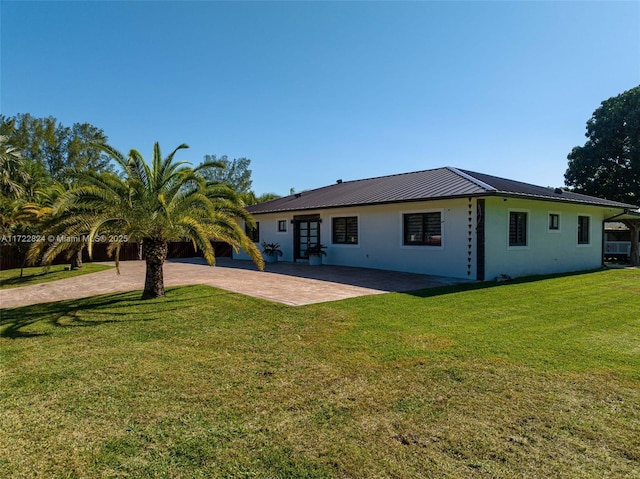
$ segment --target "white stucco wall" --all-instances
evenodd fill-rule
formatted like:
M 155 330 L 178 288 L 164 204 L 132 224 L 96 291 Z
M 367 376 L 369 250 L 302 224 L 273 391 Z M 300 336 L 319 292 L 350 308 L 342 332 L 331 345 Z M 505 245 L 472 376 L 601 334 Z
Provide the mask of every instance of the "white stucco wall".
M 486 211 L 485 280 L 491 280 L 504 273 L 512 277 L 540 274 L 547 274 L 585 270 L 598 268 L 602 263 L 602 225 L 604 219 L 620 212 L 620 210 L 592 206 L 528 200 L 524 199 L 491 197 L 486 199 Z M 527 245 L 510 247 L 508 239 L 510 211 L 523 211 L 527 213 Z M 578 244 L 578 216 L 588 216 L 590 225 L 589 244 L 583 245 Z M 560 214 L 560 226 L 558 231 L 549 230 L 549 217 L 551 213 Z
M 372 268 L 475 279 L 475 224 L 469 222 L 469 210 L 475 222 L 475 200 L 457 199 L 427 202 L 331 209 L 319 211 L 305 211 L 304 214 L 319 214 L 321 219 L 321 243 L 327 246 L 327 255 L 322 259 L 325 264 Z M 402 214 L 407 213 L 440 211 L 442 215 L 442 246 L 403 246 L 403 225 Z M 280 261 L 293 261 L 293 214 L 265 214 L 254 217 L 260 224 L 260 242 L 278 242 L 283 253 Z M 358 216 L 358 245 L 332 244 L 332 218 L 345 216 Z M 287 220 L 287 233 L 281 233 L 277 231 L 278 220 Z M 248 259 L 247 255 L 240 253 L 233 256 L 239 259 Z M 472 261 L 468 261 L 470 251 Z
M 321 242 L 328 247 L 323 262 L 329 264 L 403 271 L 468 279 L 477 279 L 476 222 L 476 199 L 463 199 L 307 211 L 303 214 L 319 214 L 321 219 Z M 595 269 L 602 265 L 602 224 L 604 219 L 619 213 L 618 209 L 513 198 L 490 197 L 485 199 L 485 280 L 492 280 L 503 273 L 515 277 Z M 442 246 L 403 246 L 403 226 L 402 215 L 406 213 L 440 211 L 442 215 Z M 280 261 L 293 261 L 293 213 L 256 215 L 256 219 L 260 224 L 260 242 L 278 242 L 284 254 Z M 358 245 L 332 244 L 332 217 L 358 216 Z M 509 211 L 523 211 L 527 213 L 527 246 L 509 247 Z M 590 220 L 590 244 L 578 245 L 578 216 L 588 216 Z M 560 215 L 560 227 L 558 231 L 549 230 L 549 213 Z M 278 232 L 278 220 L 286 220 L 287 232 Z M 247 255 L 241 252 L 233 257 L 240 259 L 249 259 Z

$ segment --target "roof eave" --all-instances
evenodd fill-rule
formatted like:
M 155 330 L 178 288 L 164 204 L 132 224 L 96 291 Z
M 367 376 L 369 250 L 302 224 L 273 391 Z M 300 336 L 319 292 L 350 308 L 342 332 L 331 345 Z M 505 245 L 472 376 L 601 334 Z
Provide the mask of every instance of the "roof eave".
M 468 198 L 486 196 L 488 193 L 473 193 L 469 194 L 452 195 L 438 197 L 416 198 L 408 199 L 358 203 L 342 205 L 321 205 L 299 208 L 275 209 L 253 213 L 248 211 L 253 215 L 280 213 L 288 213 L 300 211 L 310 211 L 326 209 L 331 209 L 348 208 L 369 206 L 412 203 L 430 201 L 440 201 L 453 199 Z
M 635 206 L 622 203 L 614 202 L 608 203 L 570 198 L 551 197 L 540 195 L 535 195 L 522 193 L 498 191 L 492 194 L 495 196 L 532 199 L 540 201 L 547 201 L 559 203 L 579 204 L 606 208 L 635 209 Z

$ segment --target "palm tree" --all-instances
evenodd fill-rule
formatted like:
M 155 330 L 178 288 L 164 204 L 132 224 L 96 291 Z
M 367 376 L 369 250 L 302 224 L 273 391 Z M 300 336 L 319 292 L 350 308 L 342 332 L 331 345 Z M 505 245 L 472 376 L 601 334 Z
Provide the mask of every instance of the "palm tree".
M 8 137 L 4 135 L 0 135 L 0 191 L 6 198 L 14 199 L 22 196 L 25 191 L 25 186 L 31 179 L 29 175 L 25 170 L 25 164 L 20 150 L 8 144 Z
M 69 227 L 70 222 L 77 221 L 78 217 L 67 218 L 63 221 L 60 216 L 56 217 L 53 212 L 54 204 L 70 189 L 74 187 L 70 184 L 55 182 L 50 185 L 36 191 L 35 199 L 22 205 L 22 217 L 30 220 L 32 224 L 39 225 L 41 231 L 45 231 L 47 235 L 38 236 L 52 236 L 57 237 Z M 65 242 L 66 256 L 71 262 L 70 268 L 74 270 L 82 268 L 82 252 L 88 245 L 83 237 L 77 237 L 78 241 Z M 44 241 L 37 241 L 32 243 L 29 249 L 27 258 L 29 263 L 36 264 L 42 259 L 44 253 L 50 245 Z
M 74 171 L 74 175 L 79 179 L 78 186 L 64 193 L 54 205 L 52 213 L 57 219 L 55 229 L 59 234 L 69 237 L 88 235 L 88 249 L 91 256 L 93 241 L 102 234 L 109 241 L 108 252 L 115 255 L 117 268 L 122 241 L 141 241 L 146 264 L 146 277 L 142 299 L 164 297 L 163 265 L 167 255 L 169 241 L 190 239 L 196 247 L 201 249 L 208 264 L 216 264 L 212 240 L 228 242 L 236 250 L 243 249 L 262 270 L 264 265 L 262 257 L 255 245 L 246 235 L 235 219 L 241 219 L 251 225 L 256 223 L 243 207 L 238 195 L 225 185 L 207 183 L 199 169 L 220 166 L 214 161 L 192 168 L 184 162 L 174 162 L 175 152 L 189 147 L 183 143 L 163 159 L 159 145 L 156 141 L 150 166 L 137 150 L 131 150 L 128 157 L 106 144 L 95 145 L 111 157 L 121 169 L 121 175 L 110 172 Z M 58 241 L 44 253 L 44 261 L 49 262 L 70 245 Z
M 20 150 L 10 145 L 8 136 L 0 135 L 0 236 L 17 236 L 32 234 L 30 222 L 22 215 L 22 206 L 28 198 L 28 186 L 32 179 L 26 171 L 27 166 Z M 5 250 L 22 258 L 20 276 L 22 277 L 26 261 L 26 254 L 29 244 L 16 241 L 10 250 Z

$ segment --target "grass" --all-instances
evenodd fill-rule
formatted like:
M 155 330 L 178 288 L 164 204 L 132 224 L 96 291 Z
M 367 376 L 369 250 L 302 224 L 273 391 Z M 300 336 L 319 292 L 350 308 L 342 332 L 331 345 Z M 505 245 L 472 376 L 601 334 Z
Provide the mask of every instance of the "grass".
M 640 476 L 640 270 L 612 270 L 579 275 L 492 285 L 471 285 L 403 294 L 387 294 L 303 307 L 289 307 L 203 286 L 168 288 L 167 299 L 139 302 L 137 292 L 3 310 L 0 326 L 0 477 L 49 478 L 119 477 L 164 478 L 636 478 Z
M 89 263 L 84 263 L 82 268 L 77 270 L 67 271 L 65 269 L 68 265 L 56 265 L 52 266 L 46 271 L 41 267 L 33 267 L 25 268 L 22 277 L 20 277 L 20 268 L 0 271 L 0 289 L 5 289 L 25 286 L 54 281 L 61 279 L 97 272 L 112 268 L 111 266 Z

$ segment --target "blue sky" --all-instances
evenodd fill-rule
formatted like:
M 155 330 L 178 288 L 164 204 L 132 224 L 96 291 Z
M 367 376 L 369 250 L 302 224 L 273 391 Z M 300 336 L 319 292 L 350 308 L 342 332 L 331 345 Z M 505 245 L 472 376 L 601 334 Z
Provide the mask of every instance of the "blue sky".
M 1 0 L 0 111 L 6 115 L 28 112 L 35 116 L 53 116 L 66 125 L 86 121 L 104 130 L 112 145 L 124 152 L 134 147 L 150 159 L 153 142 L 159 141 L 165 154 L 183 141 L 192 147 L 179 157 L 198 164 L 206 153 L 251 158 L 255 191 L 283 194 L 323 186 L 335 182 L 447 166 L 453 166 L 547 186 L 561 186 L 570 148 L 584 143 L 585 123 L 600 102 L 640 84 L 640 2 L 167 2 L 19 2 Z

